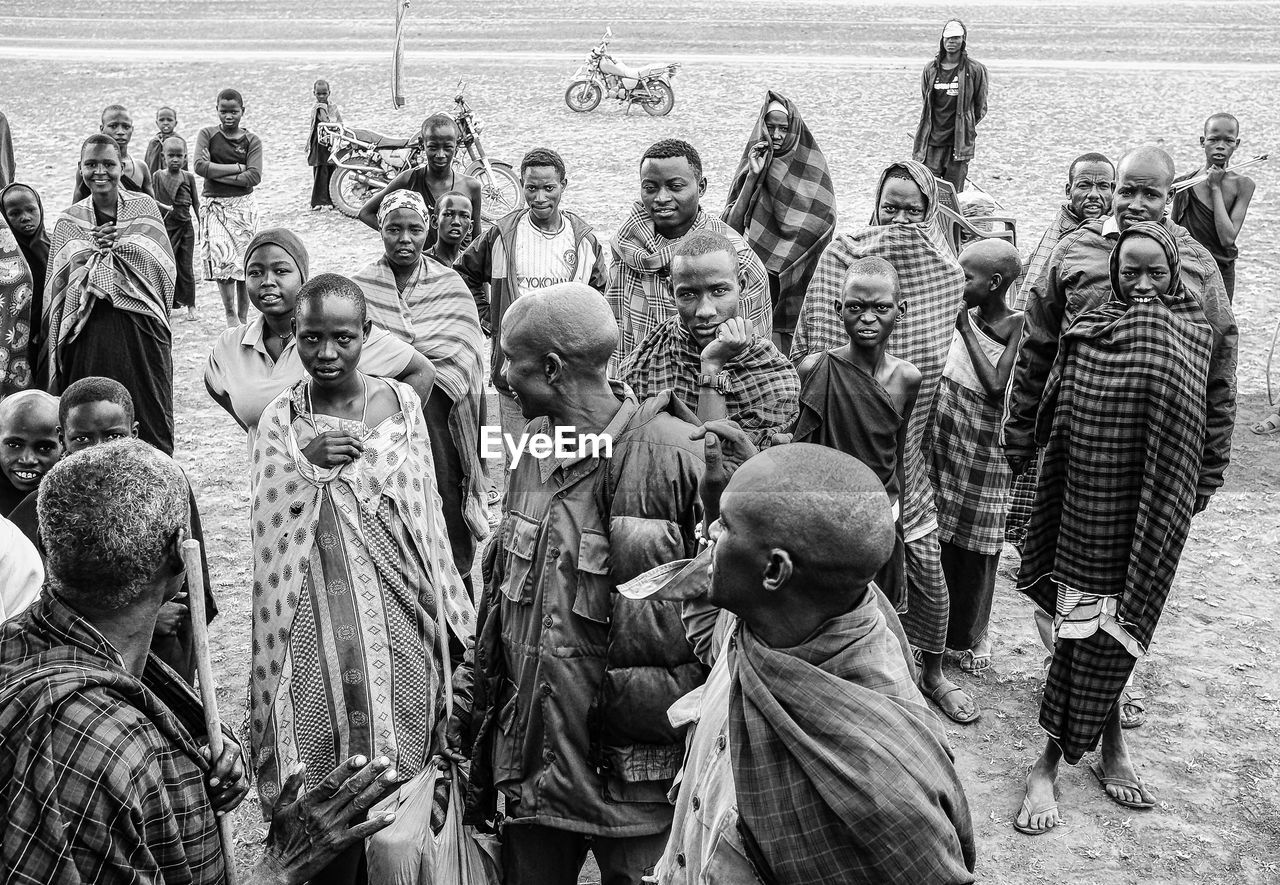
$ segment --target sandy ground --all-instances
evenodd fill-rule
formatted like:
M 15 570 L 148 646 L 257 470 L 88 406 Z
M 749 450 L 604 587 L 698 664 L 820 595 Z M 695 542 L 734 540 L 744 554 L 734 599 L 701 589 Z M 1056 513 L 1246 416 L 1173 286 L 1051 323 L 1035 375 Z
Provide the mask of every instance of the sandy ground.
M 266 178 L 259 194 L 265 224 L 290 226 L 308 242 L 314 269 L 352 273 L 381 251 L 371 232 L 334 214 L 305 211 L 310 179 L 302 151 L 311 80 L 325 75 L 350 120 L 405 134 L 426 114 L 448 106 L 455 83 L 464 78 L 491 156 L 516 163 L 524 150 L 542 143 L 559 149 L 570 166 L 567 204 L 610 234 L 635 196 L 637 157 L 656 138 L 687 137 L 702 150 L 709 180 L 706 205 L 718 211 L 765 87 L 796 99 L 832 165 L 843 229 L 855 228 L 869 216 L 872 184 L 883 164 L 908 153 L 919 106 L 918 77 L 944 19 L 958 13 L 969 23 L 971 51 L 991 68 L 990 116 L 981 126 L 972 177 L 1019 219 L 1020 244 L 1029 249 L 1056 207 L 1070 158 L 1096 148 L 1115 156 L 1141 143 L 1163 143 L 1183 169 L 1199 162 L 1198 125 L 1210 111 L 1231 110 L 1243 119 L 1244 154 L 1273 149 L 1280 135 L 1280 71 L 1269 36 L 1280 22 L 1278 3 L 1028 3 L 711 2 L 439 3 L 436 22 L 421 3 L 411 9 L 406 110 L 392 111 L 388 97 L 389 17 L 332 0 L 281 0 L 165 3 L 12 0 L 0 10 L 0 102 L 14 130 L 20 178 L 39 187 L 52 214 L 68 202 L 77 147 L 107 102 L 135 108 L 140 153 L 156 106 L 173 104 L 188 138 L 210 122 L 215 90 L 233 84 L 246 94 L 249 124 L 266 142 Z M 1026 603 L 1001 578 L 994 614 L 995 664 L 983 679 L 954 674 L 986 711 L 978 724 L 949 731 L 974 814 L 981 882 L 1280 882 L 1280 633 L 1279 628 L 1280 442 L 1247 431 L 1264 407 L 1267 351 L 1276 319 L 1280 228 L 1271 168 L 1264 167 L 1242 242 L 1238 292 L 1240 418 L 1226 486 L 1196 523 L 1151 654 L 1136 670 L 1151 699 L 1148 725 L 1129 734 L 1136 763 L 1161 800 L 1154 812 L 1129 812 L 1109 802 L 1085 768 L 1063 770 L 1061 803 L 1067 821 L 1050 835 L 1032 840 L 1010 829 L 1027 766 L 1038 749 L 1039 649 Z M 211 565 L 223 614 L 214 625 L 214 655 L 224 716 L 236 723 L 243 717 L 249 638 L 248 482 L 243 435 L 205 394 L 200 374 L 223 317 L 211 284 L 200 285 L 198 321 L 175 320 L 174 358 L 179 458 L 195 480 L 208 532 Z M 614 27 L 616 54 L 626 62 L 681 60 L 675 112 L 656 120 L 609 103 L 590 115 L 573 115 L 561 101 L 570 73 L 606 23 Z M 236 816 L 244 859 L 263 834 L 252 800 Z

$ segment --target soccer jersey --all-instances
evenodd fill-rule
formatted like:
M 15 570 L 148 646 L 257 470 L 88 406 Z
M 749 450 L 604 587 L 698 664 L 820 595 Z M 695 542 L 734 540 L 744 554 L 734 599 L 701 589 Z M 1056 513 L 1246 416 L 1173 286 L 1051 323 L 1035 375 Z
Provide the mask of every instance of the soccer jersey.
M 526 213 L 518 222 L 515 239 L 515 262 L 517 290 L 521 295 L 573 280 L 577 267 L 578 255 L 572 225 L 563 220 L 560 230 L 553 234 L 548 234 L 533 225 L 530 214 Z

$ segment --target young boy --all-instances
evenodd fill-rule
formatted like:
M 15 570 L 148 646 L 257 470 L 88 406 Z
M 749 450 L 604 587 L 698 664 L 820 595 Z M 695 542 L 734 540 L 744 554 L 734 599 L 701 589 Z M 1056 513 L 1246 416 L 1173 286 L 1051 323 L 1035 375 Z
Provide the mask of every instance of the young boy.
M 491 336 L 491 379 L 498 392 L 499 417 L 503 433 L 518 437 L 526 423 L 502 374 L 503 352 L 500 344 L 502 317 L 519 296 L 560 282 L 584 282 L 603 293 L 608 283 L 608 254 L 593 233 L 591 225 L 574 213 L 560 208 L 568 182 L 564 160 L 553 149 L 535 148 L 523 157 L 520 172 L 526 206 L 499 219 L 458 258 L 455 268 L 468 286 L 475 301 L 484 333 Z M 504 471 L 510 464 L 504 448 Z M 487 298 L 484 291 L 486 283 L 490 287 Z
M 42 478 L 61 457 L 62 449 L 57 433 L 58 421 L 58 399 L 41 390 L 25 390 L 0 399 L 0 516 L 9 516 L 25 498 L 36 490 Z
M 887 345 L 897 322 L 906 309 L 896 271 L 890 263 L 879 257 L 864 257 L 849 267 L 836 308 L 848 336 L 848 344 L 804 358 L 797 367 L 801 381 L 800 406 L 792 441 L 824 445 L 857 457 L 877 474 L 885 488 L 894 511 L 897 533 L 894 555 L 877 576 L 877 585 L 900 611 L 905 603 L 905 553 L 899 500 L 904 486 L 904 451 L 907 429 L 921 383 L 921 374 L 913 364 L 888 354 Z
M 1236 242 L 1256 187 L 1254 181 L 1246 176 L 1228 169 L 1229 161 L 1240 143 L 1238 120 L 1228 113 L 1215 113 L 1206 120 L 1200 142 L 1205 154 L 1204 166 L 1183 179 L 1207 174 L 1207 180 L 1176 192 L 1171 211 L 1172 220 L 1183 227 L 1212 254 L 1219 267 L 1229 300 L 1234 296 L 1235 264 L 1238 253 Z
M 224 89 L 217 96 L 216 107 L 220 125 L 204 127 L 200 132 L 196 144 L 194 172 L 204 178 L 203 192 L 206 208 L 202 222 L 202 260 L 205 280 L 217 281 L 228 329 L 247 323 L 248 305 L 244 279 L 245 250 L 258 229 L 258 209 L 253 189 L 261 182 L 263 171 L 263 149 L 261 139 L 241 126 L 245 110 L 244 98 L 236 89 Z
M 463 242 L 472 230 L 472 212 L 470 199 L 464 193 L 452 191 L 442 196 L 437 204 L 433 224 L 436 231 L 436 242 L 424 253 L 429 257 L 448 267 L 452 267 L 463 251 Z
M 106 106 L 102 114 L 100 132 L 110 137 L 117 143 L 120 155 L 121 169 L 120 185 L 127 190 L 152 195 L 151 176 L 146 164 L 130 156 L 127 150 L 135 130 L 130 113 L 124 106 L 117 104 Z M 77 168 L 72 202 L 79 202 L 89 195 L 89 190 Z
M 988 628 L 998 563 L 1003 544 L 1007 500 L 1012 477 L 999 441 L 1005 394 L 1020 342 L 1024 314 L 1007 307 L 1006 294 L 1021 272 L 1020 254 L 1013 245 L 997 239 L 980 239 L 965 249 L 959 259 L 965 273 L 964 309 L 960 311 L 935 402 L 928 466 L 936 503 L 942 564 L 950 597 L 947 648 L 961 653 L 960 667 L 967 672 L 978 672 L 990 666 L 991 650 Z
M 471 202 L 473 216 L 471 229 L 465 242 L 469 243 L 481 237 L 482 195 L 480 183 L 474 178 L 457 172 L 453 167 L 458 138 L 457 126 L 449 115 L 436 114 L 427 118 L 422 125 L 425 165 L 400 172 L 381 192 L 368 199 L 357 217 L 372 229 L 379 230 L 378 211 L 387 195 L 401 189 L 413 190 L 422 196 L 429 210 L 433 212 L 438 201 L 447 193 L 457 191 L 466 194 Z M 427 248 L 434 244 L 436 230 L 428 231 Z
M 319 141 L 319 124 L 326 122 L 341 122 L 342 117 L 339 107 L 331 101 L 329 84 L 321 78 L 313 84 L 314 101 L 308 123 L 307 161 L 313 170 L 313 187 L 310 199 L 310 209 L 315 210 L 333 206 L 330 189 L 333 166 L 329 147 Z
M 138 436 L 138 425 L 135 419 L 132 399 L 127 389 L 117 381 L 92 375 L 70 384 L 59 400 L 50 397 L 59 445 L 58 458 L 104 443 Z M 151 650 L 190 684 L 194 680 L 195 662 L 188 607 L 188 586 L 184 583 L 179 593 L 161 607 L 153 634 Z M 33 491 L 14 513 L 13 521 L 44 556 L 44 550 L 38 534 L 36 516 L 36 496 Z M 203 544 L 202 526 L 193 492 L 189 494 L 190 536 Z M 211 592 L 206 558 L 204 569 L 204 588 L 207 618 L 211 621 L 218 611 Z
M 156 114 L 157 132 L 148 143 L 144 160 L 150 172 L 154 173 L 163 168 L 165 164 L 163 154 L 165 141 L 169 138 L 176 135 L 177 116 L 175 111 L 168 107 L 161 107 Z M 183 169 L 190 169 L 184 159 Z
M 193 268 L 195 233 L 192 216 L 199 222 L 199 199 L 194 174 L 185 170 L 187 156 L 185 140 L 175 134 L 164 141 L 164 155 L 165 167 L 154 174 L 153 183 L 156 200 L 164 215 L 165 227 L 173 249 L 177 271 L 172 307 L 176 310 L 186 307 L 188 319 L 195 319 L 195 285 Z

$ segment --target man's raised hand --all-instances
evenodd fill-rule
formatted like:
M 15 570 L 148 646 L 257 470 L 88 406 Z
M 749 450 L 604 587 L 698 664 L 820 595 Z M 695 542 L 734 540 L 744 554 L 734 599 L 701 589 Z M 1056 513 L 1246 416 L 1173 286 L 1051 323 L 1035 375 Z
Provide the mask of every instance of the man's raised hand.
M 716 331 L 716 337 L 701 351 L 701 360 L 704 366 L 718 371 L 749 348 L 754 338 L 753 329 L 744 317 L 733 317 L 720 325 Z

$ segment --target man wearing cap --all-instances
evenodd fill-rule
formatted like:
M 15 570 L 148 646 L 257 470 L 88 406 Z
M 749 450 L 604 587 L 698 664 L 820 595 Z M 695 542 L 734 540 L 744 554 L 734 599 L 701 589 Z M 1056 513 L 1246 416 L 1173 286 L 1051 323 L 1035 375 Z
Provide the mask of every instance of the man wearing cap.
M 970 160 L 974 157 L 977 124 L 985 117 L 987 110 L 987 72 L 985 66 L 970 57 L 966 52 L 967 31 L 962 21 L 952 19 L 945 24 L 937 56 L 925 65 L 922 76 L 923 108 L 914 143 L 913 158 L 928 167 L 937 178 L 950 182 L 957 192 L 963 190 Z

